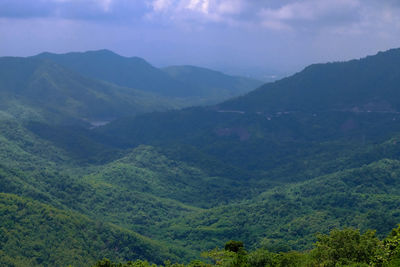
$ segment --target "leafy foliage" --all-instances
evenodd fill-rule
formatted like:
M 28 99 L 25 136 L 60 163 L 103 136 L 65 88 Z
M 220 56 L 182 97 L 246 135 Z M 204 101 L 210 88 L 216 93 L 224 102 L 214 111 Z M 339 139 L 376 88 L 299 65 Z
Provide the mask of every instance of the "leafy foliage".
M 103 256 L 111 257 L 115 260 L 125 260 L 131 258 L 151 258 L 156 262 L 160 262 L 160 255 L 168 255 L 168 250 L 156 243 L 129 231 L 111 225 L 93 221 L 86 217 L 70 211 L 60 210 L 33 200 L 19 197 L 15 195 L 1 193 L 0 198 L 0 213 L 1 217 L 0 232 L 1 247 L 0 262 L 8 262 L 10 266 L 37 266 L 41 265 L 64 266 L 69 263 L 75 266 L 83 266 Z
M 395 51 L 362 60 L 311 67 L 293 77 L 268 85 L 242 98 L 216 106 L 192 108 L 125 118 L 95 129 L 88 128 L 87 122 L 112 115 L 117 117 L 153 109 L 160 99 L 144 103 L 138 95 L 147 98 L 147 94 L 87 78 L 49 61 L 38 58 L 0 58 L 0 205 L 0 260 L 10 266 L 61 265 L 69 263 L 82 267 L 104 257 L 111 259 L 97 262 L 101 266 L 150 266 L 154 263 L 169 266 L 208 266 L 215 264 L 230 266 L 248 266 L 379 265 L 396 266 L 399 262 L 399 229 L 394 229 L 389 237 L 383 239 L 400 220 L 400 151 L 396 85 L 399 77 Z M 240 243 L 230 242 L 226 249 L 214 249 L 229 240 L 242 240 L 249 252 Z M 189 262 L 206 249 L 207 260 Z M 385 71 L 373 74 L 380 63 Z M 364 84 L 366 94 L 358 97 Z M 343 80 L 333 84 L 338 74 Z M 332 96 L 334 88 L 339 95 Z M 292 105 L 296 110 L 287 109 Z M 376 229 L 376 233 L 366 229 Z
M 286 252 L 274 253 L 264 249 L 258 249 L 249 253 L 243 249 L 243 243 L 238 241 L 230 241 L 225 244 L 225 251 L 217 248 L 203 253 L 202 257 L 212 259 L 212 264 L 196 260 L 187 265 L 183 264 L 171 264 L 167 262 L 162 266 L 188 267 L 192 266 L 203 267 L 219 266 L 232 267 L 273 267 L 294 266 L 298 267 L 305 266 L 323 266 L 327 267 L 334 266 L 397 266 L 398 260 L 393 254 L 387 253 L 389 248 L 388 245 L 393 239 L 393 235 L 399 231 L 400 227 L 393 230 L 392 234 L 383 240 L 378 239 L 375 234 L 375 231 L 369 230 L 362 234 L 357 230 L 348 228 L 341 230 L 335 229 L 331 231 L 329 235 L 318 235 L 318 241 L 314 244 L 315 248 L 306 252 L 298 252 L 294 251 Z M 122 264 L 113 263 L 106 259 L 98 262 L 94 267 L 141 266 L 145 267 L 150 266 L 147 262 L 143 262 L 139 260 Z M 400 246 L 392 244 L 390 251 L 397 250 Z

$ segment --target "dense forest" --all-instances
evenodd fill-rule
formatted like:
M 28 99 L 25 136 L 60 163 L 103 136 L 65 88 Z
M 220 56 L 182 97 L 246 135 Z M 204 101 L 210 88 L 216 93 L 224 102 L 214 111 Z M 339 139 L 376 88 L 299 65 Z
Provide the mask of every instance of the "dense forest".
M 328 234 L 319 234 L 313 249 L 305 252 L 299 252 L 295 251 L 275 253 L 262 248 L 249 252 L 246 251 L 243 242 L 231 240 L 226 243 L 223 249 L 216 248 L 212 250 L 202 253 L 202 257 L 209 260 L 193 260 L 189 264 L 171 263 L 171 261 L 167 261 L 161 266 L 170 267 L 207 267 L 216 266 L 243 267 L 306 266 L 399 266 L 400 262 L 400 227 L 392 230 L 389 236 L 382 240 L 376 237 L 376 231 L 369 230 L 364 233 L 354 229 L 333 230 Z M 93 267 L 127 267 L 131 266 L 142 267 L 155 267 L 159 266 L 142 260 L 130 261 L 123 263 L 115 263 L 105 258 L 97 262 Z
M 138 58 L 125 58 L 105 50 L 59 55 L 46 53 L 26 58 L 0 58 L 0 263 L 5 266 L 174 266 L 399 266 L 400 181 L 400 106 L 398 94 L 400 79 L 400 49 L 394 49 L 359 60 L 313 65 L 290 77 L 256 88 L 260 82 L 191 66 L 175 66 L 159 69 Z M 214 103 L 232 96 L 239 96 L 224 102 Z M 167 85 L 176 89 L 169 94 Z M 194 103 L 206 105 L 189 108 Z M 104 67 L 105 60 L 113 63 Z

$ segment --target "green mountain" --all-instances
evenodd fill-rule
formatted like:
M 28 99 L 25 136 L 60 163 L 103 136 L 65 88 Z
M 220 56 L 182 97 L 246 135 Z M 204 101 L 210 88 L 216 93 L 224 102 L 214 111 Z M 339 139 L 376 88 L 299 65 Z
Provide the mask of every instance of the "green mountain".
M 211 107 L 195 108 L 146 115 L 116 121 L 98 131 L 104 134 L 115 137 L 112 146 L 127 147 L 143 144 L 155 145 L 165 147 L 187 147 L 176 154 L 187 151 L 192 147 L 225 166 L 233 166 L 246 173 L 245 177 L 256 175 L 269 176 L 279 180 L 286 179 L 300 179 L 298 171 L 301 166 L 310 173 L 310 168 L 321 169 L 318 162 L 314 167 L 300 163 L 306 158 L 312 159 L 317 155 L 333 153 L 346 155 L 351 155 L 355 148 L 371 143 L 383 141 L 400 130 L 398 122 L 400 118 L 397 109 L 397 82 L 400 78 L 399 69 L 393 67 L 396 62 L 400 65 L 400 50 L 393 50 L 370 57 L 355 61 L 312 66 L 293 76 L 264 86 L 244 96 Z M 288 171 L 288 175 L 275 174 L 276 168 L 282 168 Z M 374 76 L 369 72 L 377 73 L 380 65 L 387 79 L 378 74 Z M 186 158 L 201 165 L 201 161 L 194 159 L 186 153 Z M 290 83 L 297 87 L 286 86 Z
M 21 119 L 30 120 L 42 120 L 50 122 L 56 122 L 70 120 L 96 124 L 123 116 L 146 112 L 171 108 L 175 106 L 173 102 L 151 94 L 90 79 L 67 69 L 51 61 L 35 58 L 22 58 L 2 57 L 0 61 L 0 90 L 1 98 L 0 103 L 2 111 Z
M 315 64 L 292 76 L 263 86 L 242 97 L 220 104 L 220 109 L 232 109 L 256 112 L 292 112 L 305 111 L 309 112 L 322 111 L 343 111 L 366 112 L 370 111 L 379 112 L 397 112 L 400 108 L 398 85 L 400 81 L 400 49 L 394 49 L 357 60 L 324 64 Z
M 35 57 L 48 59 L 84 75 L 92 78 L 109 82 L 116 84 L 120 86 L 132 88 L 143 91 L 157 93 L 166 96 L 188 96 L 192 93 L 187 90 L 184 85 L 170 77 L 161 70 L 154 67 L 143 59 L 138 57 L 133 57 L 129 58 L 120 56 L 108 50 L 101 50 L 97 51 L 90 51 L 82 53 L 76 52 L 63 54 L 41 53 Z
M 393 50 L 355 61 L 317 65 L 308 68 L 292 77 L 264 86 L 244 96 L 210 107 L 189 108 L 184 110 L 155 113 L 119 120 L 96 130 L 100 134 L 114 138 L 109 145 L 121 148 L 128 148 L 143 144 L 155 146 L 171 159 L 178 160 L 203 170 L 207 175 L 232 180 L 231 204 L 212 207 L 195 215 L 185 215 L 173 221 L 169 232 L 173 240 L 183 238 L 184 246 L 192 246 L 199 251 L 203 247 L 212 248 L 219 240 L 242 239 L 256 247 L 265 240 L 271 243 L 270 248 L 278 250 L 284 244 L 287 249 L 306 249 L 311 242 L 316 231 L 326 232 L 333 227 L 355 226 L 361 228 L 374 227 L 384 234 L 396 225 L 398 218 L 396 193 L 390 193 L 390 189 L 397 190 L 398 186 L 389 176 L 399 177 L 396 171 L 400 154 L 397 147 L 400 114 L 397 110 L 397 81 L 400 77 L 398 69 L 400 50 Z M 293 193 L 287 188 L 295 188 L 296 192 L 308 189 L 314 192 L 323 192 L 320 198 L 314 194 L 309 197 L 306 193 Z M 288 233 L 283 233 L 298 222 L 305 228 Z M 379 210 L 383 213 L 381 223 L 373 220 Z M 248 194 L 235 194 L 235 183 Z M 356 180 L 341 187 L 345 176 Z M 365 181 L 372 189 L 360 187 Z M 271 195 L 267 200 L 261 201 L 263 195 Z M 306 227 L 303 222 L 316 221 Z M 328 190 L 322 188 L 331 184 Z
M 124 57 L 107 50 L 100 50 L 81 53 L 76 52 L 64 54 L 41 53 L 35 57 L 48 59 L 88 77 L 113 83 L 120 86 L 132 88 L 145 92 L 149 92 L 164 96 L 184 98 L 192 104 L 204 104 L 215 103 L 250 91 L 261 85 L 261 82 L 246 78 L 229 76 L 218 72 L 202 68 L 189 66 L 176 66 L 163 69 L 158 69 L 147 62 L 143 59 L 136 57 Z
M 111 173 L 117 178 L 117 174 L 126 171 L 117 162 L 100 168 L 92 163 L 82 165 L 82 160 L 71 158 L 69 151 L 54 146 L 53 142 L 42 139 L 31 132 L 17 121 L 3 120 L 1 124 L 0 169 L 0 211 L 3 219 L 0 223 L 0 262 L 9 264 L 9 266 L 23 266 L 62 265 L 85 266 L 104 256 L 118 260 L 126 260 L 137 257 L 159 263 L 167 259 L 176 260 L 184 258 L 194 252 L 192 252 L 171 244 L 168 249 L 164 243 L 149 238 L 148 225 L 167 218 L 171 218 L 196 209 L 173 200 L 160 197 L 152 192 L 146 192 L 139 187 L 128 188 L 117 181 L 113 182 L 99 176 L 105 168 L 104 177 Z M 126 164 L 126 169 L 136 171 L 126 178 L 134 178 L 140 180 L 151 175 L 156 176 L 155 171 L 131 164 Z M 144 235 L 137 234 L 141 231 Z
M 95 263 L 99 258 L 106 257 L 121 261 L 125 261 L 132 258 L 150 258 L 155 262 L 161 263 L 163 257 L 169 256 L 169 252 L 166 247 L 141 236 L 131 231 L 113 225 L 92 220 L 87 217 L 72 211 L 62 210 L 43 204 L 38 201 L 9 194 L 0 193 L 0 212 L 2 219 L 0 230 L 1 249 L 0 254 L 0 261 L 2 266 L 66 266 L 70 264 L 74 266 L 87 266 Z
M 246 95 L 217 105 L 142 114 L 145 110 L 136 93 L 149 100 L 149 94 L 90 78 L 48 59 L 32 58 L 0 58 L 0 87 L 0 214 L 0 262 L 10 266 L 89 265 L 104 257 L 121 262 L 138 259 L 161 263 L 165 260 L 186 262 L 199 257 L 200 252 L 221 246 L 231 239 L 244 241 L 250 249 L 263 248 L 274 252 L 311 249 L 315 240 L 315 233 L 329 233 L 333 228 L 356 227 L 363 231 L 369 228 L 377 229 L 377 236 L 384 237 L 400 220 L 400 141 L 400 131 L 396 84 L 400 76 L 398 69 L 400 50 L 390 51 L 355 61 L 314 65 L 291 77 L 265 85 Z M 220 88 L 230 83 L 218 73 L 190 67 L 166 68 L 164 74 L 182 83 L 196 83 L 207 95 L 214 78 L 221 81 Z M 111 117 L 117 119 L 104 126 L 92 129 L 83 124 L 88 121 L 103 121 Z
M 174 220 L 169 230 L 175 236 L 188 236 L 186 245 L 202 250 L 208 245 L 207 249 L 211 249 L 221 240 L 242 240 L 250 247 L 254 249 L 261 245 L 273 251 L 283 251 L 311 249 L 316 233 L 327 233 L 330 229 L 346 227 L 360 228 L 364 231 L 368 229 L 376 229 L 381 236 L 386 236 L 390 231 L 400 220 L 399 175 L 399 161 L 385 159 L 357 168 L 331 173 L 324 176 L 316 177 L 304 182 L 275 187 L 264 192 L 254 199 L 238 203 L 205 210 Z

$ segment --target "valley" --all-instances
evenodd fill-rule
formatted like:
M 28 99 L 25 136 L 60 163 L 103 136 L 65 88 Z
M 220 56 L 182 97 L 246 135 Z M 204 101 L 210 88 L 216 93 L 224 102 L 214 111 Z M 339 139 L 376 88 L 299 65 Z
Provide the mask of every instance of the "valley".
M 395 49 L 353 61 L 311 65 L 295 75 L 264 85 L 257 81 L 191 66 L 175 66 L 159 69 L 139 58 L 126 58 L 107 50 L 62 54 L 45 53 L 26 58 L 0 58 L 0 215 L 0 263 L 11 266 L 92 266 L 105 257 L 117 263 L 143 259 L 160 265 L 167 261 L 185 263 L 201 258 L 201 252 L 213 250 L 231 240 L 242 240 L 250 252 L 261 248 L 270 253 L 307 253 L 315 247 L 316 233 L 327 234 L 335 229 L 357 228 L 364 234 L 369 229 L 376 229 L 376 237 L 384 240 L 400 221 L 400 128 L 399 119 L 400 49 Z

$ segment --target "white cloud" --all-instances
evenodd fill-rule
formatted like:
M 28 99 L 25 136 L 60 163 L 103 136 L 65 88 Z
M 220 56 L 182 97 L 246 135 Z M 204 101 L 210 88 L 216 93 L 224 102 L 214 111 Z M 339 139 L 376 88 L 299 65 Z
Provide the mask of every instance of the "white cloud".
M 113 0 L 98 0 L 98 1 L 100 5 L 103 9 L 105 12 L 109 12 L 112 4 L 113 2 Z
M 156 12 L 160 12 L 166 10 L 171 6 L 172 2 L 171 0 L 156 0 L 150 3 L 150 4 L 154 11 Z
M 160 15 L 175 21 L 196 21 L 201 23 L 214 22 L 219 22 L 232 23 L 232 16 L 238 15 L 245 10 L 245 0 L 152 0 L 149 5 L 152 9 L 150 13 L 147 14 L 147 18 L 151 18 L 156 19 Z
M 195 11 L 200 12 L 207 14 L 209 13 L 209 4 L 210 6 L 209 0 L 188 0 L 187 3 L 186 7 L 187 9 Z
M 304 22 L 323 21 L 327 18 L 338 16 L 343 18 L 343 16 L 357 16 L 357 10 L 361 4 L 359 0 L 304 0 L 302 1 L 295 1 L 277 8 L 262 8 L 258 14 L 263 26 L 276 30 L 291 29 L 299 25 L 299 22 Z M 281 25 L 278 27 L 275 25 Z

